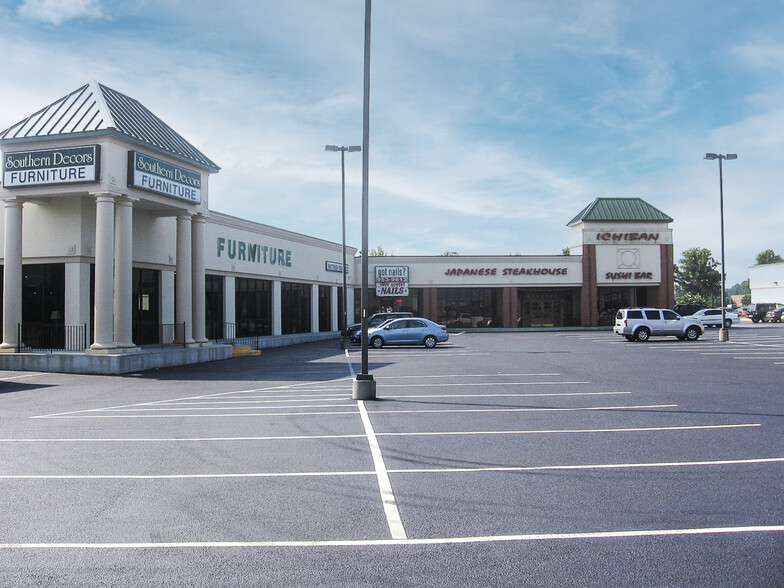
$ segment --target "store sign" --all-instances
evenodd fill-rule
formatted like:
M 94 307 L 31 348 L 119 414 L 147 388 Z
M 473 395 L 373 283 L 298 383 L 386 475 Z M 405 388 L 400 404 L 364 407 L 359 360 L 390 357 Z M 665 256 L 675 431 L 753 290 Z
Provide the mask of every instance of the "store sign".
M 326 271 L 341 273 L 341 267 L 345 273 L 348 274 L 348 264 L 344 265 L 338 262 L 334 262 L 326 261 Z
M 380 297 L 383 296 L 409 296 L 409 270 L 408 266 L 375 266 L 375 275 L 376 295 Z
M 245 261 L 274 266 L 292 267 L 292 254 L 291 250 L 286 250 L 270 245 L 264 245 L 256 243 L 252 243 L 234 239 L 219 237 L 217 239 L 217 257 L 220 258 L 224 256 L 232 260 Z
M 100 181 L 100 146 L 96 145 L 69 147 L 32 151 L 4 153 L 3 166 L 3 187 L 8 188 L 15 188 L 48 185 L 75 184 Z
M 520 266 L 514 267 L 497 268 L 495 267 L 487 268 L 447 268 L 444 273 L 447 276 L 494 276 L 500 275 L 507 276 L 564 276 L 568 275 L 568 267 L 533 267 Z
M 605 272 L 605 281 L 626 280 L 655 280 L 653 272 L 645 272 L 637 271 L 635 272 Z
M 171 164 L 138 152 L 130 151 L 128 159 L 128 186 L 188 201 L 195 204 L 201 204 L 201 175 L 185 168 Z
M 619 233 L 617 232 L 600 232 L 596 234 L 596 241 L 600 243 L 646 242 L 655 244 L 659 241 L 660 233 L 632 232 Z

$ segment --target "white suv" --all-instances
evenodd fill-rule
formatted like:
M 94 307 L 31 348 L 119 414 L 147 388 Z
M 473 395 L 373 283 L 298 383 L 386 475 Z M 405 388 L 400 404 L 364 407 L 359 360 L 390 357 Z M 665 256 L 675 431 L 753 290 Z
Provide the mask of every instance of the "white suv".
M 627 340 L 645 342 L 652 336 L 675 336 L 680 340 L 696 341 L 704 332 L 702 323 L 698 320 L 690 317 L 682 317 L 674 311 L 667 309 L 645 308 L 623 308 L 618 311 L 614 328 L 616 334 L 625 336 Z

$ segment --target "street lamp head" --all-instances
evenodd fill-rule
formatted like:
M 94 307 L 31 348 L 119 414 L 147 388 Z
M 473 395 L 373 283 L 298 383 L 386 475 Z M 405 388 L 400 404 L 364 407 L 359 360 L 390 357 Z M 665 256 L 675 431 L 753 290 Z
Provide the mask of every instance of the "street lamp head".
M 340 147 L 339 147 L 335 145 L 326 145 L 325 147 L 325 151 L 332 151 L 336 152 L 341 150 Z
M 727 160 L 733 160 L 737 159 L 737 154 L 727 154 L 726 157 Z
M 361 146 L 349 146 L 347 150 L 350 152 L 357 152 L 361 151 Z
M 706 153 L 705 158 L 703 159 L 710 160 L 714 160 L 718 158 L 720 156 L 714 153 Z

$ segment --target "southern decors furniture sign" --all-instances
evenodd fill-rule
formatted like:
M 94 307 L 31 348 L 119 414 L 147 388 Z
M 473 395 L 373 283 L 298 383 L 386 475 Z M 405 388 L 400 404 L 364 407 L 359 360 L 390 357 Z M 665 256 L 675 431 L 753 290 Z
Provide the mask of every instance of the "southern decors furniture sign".
M 383 296 L 409 296 L 409 266 L 375 266 L 375 275 L 376 295 L 380 297 Z
M 31 151 L 5 153 L 3 164 L 3 187 L 8 188 L 16 188 L 32 186 L 85 183 L 100 181 L 100 146 L 96 145 L 69 147 Z
M 201 175 L 187 169 L 166 162 L 135 151 L 130 151 L 128 161 L 128 186 L 188 201 L 197 204 L 201 204 Z

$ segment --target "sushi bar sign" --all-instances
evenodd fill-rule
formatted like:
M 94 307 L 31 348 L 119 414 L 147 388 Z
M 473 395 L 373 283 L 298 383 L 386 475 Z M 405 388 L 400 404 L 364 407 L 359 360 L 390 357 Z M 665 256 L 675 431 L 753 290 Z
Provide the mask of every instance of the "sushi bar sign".
M 375 266 L 375 275 L 376 295 L 380 297 L 387 296 L 399 296 L 403 297 L 409 295 L 409 266 Z

